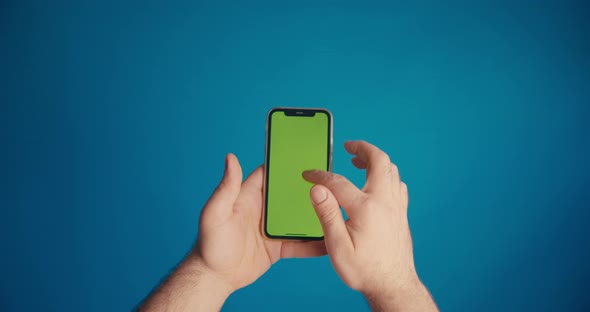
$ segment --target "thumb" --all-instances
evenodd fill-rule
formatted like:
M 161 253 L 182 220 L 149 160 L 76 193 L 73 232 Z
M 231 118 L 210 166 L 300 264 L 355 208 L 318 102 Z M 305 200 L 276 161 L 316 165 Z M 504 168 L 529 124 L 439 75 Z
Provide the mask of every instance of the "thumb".
M 319 184 L 312 187 L 310 195 L 313 206 L 321 224 L 323 230 L 326 247 L 329 254 L 334 255 L 335 252 L 340 252 L 348 250 L 352 250 L 352 242 L 348 232 L 337 200 L 330 190 L 324 186 Z
M 202 219 L 206 222 L 211 219 L 219 222 L 230 216 L 232 213 L 233 206 L 240 192 L 242 180 L 242 169 L 236 156 L 231 153 L 226 155 L 224 176 L 211 196 L 204 207 Z

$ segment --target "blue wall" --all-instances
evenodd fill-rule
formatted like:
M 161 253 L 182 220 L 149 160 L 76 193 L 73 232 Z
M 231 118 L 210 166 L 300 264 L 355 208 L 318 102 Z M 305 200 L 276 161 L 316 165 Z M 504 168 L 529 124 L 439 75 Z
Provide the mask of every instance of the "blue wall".
M 0 6 L 0 125 L 1 129 L 0 302 L 1 311 L 106 311 L 129 310 L 142 299 L 190 248 L 196 237 L 199 211 L 222 175 L 224 153 L 235 152 L 247 173 L 263 162 L 265 112 L 272 106 L 325 106 L 333 111 L 335 143 L 334 169 L 360 184 L 364 174 L 353 168 L 341 144 L 348 139 L 367 139 L 384 149 L 398 165 L 410 191 L 409 217 L 414 239 L 417 269 L 444 311 L 590 310 L 590 299 L 585 293 L 590 274 L 590 194 L 586 189 L 590 184 L 590 11 L 586 2 L 405 1 L 367 6 L 340 3 L 295 2 L 279 6 L 276 1 L 253 4 L 147 1 L 129 5 L 116 1 L 33 2 L 4 0 Z M 224 311 L 368 310 L 363 297 L 343 285 L 325 257 L 311 260 L 282 260 L 256 283 L 230 296 Z

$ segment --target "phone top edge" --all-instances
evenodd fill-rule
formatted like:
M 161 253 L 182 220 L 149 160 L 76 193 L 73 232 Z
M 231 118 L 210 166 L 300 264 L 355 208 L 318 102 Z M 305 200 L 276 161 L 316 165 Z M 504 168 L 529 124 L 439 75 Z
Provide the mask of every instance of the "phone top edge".
M 295 107 L 277 106 L 279 107 L 274 107 L 270 109 L 267 113 L 267 120 L 272 114 L 273 113 L 278 111 L 295 110 L 310 111 L 319 112 L 323 112 L 327 114 L 329 119 L 332 120 L 333 116 L 330 110 L 326 108 L 318 107 Z

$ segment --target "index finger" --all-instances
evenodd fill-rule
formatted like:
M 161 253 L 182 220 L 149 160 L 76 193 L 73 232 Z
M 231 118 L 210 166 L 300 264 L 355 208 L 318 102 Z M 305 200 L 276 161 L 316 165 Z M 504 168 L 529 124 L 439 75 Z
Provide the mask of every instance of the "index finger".
M 243 183 L 242 188 L 254 191 L 262 192 L 263 186 L 263 178 L 264 172 L 263 165 L 260 165 L 251 173 Z
M 351 182 L 342 176 L 334 173 L 320 170 L 310 170 L 302 172 L 304 179 L 315 184 L 320 184 L 328 188 L 334 195 L 339 204 L 343 207 L 348 216 L 354 215 L 355 204 L 362 199 L 365 194 L 360 190 Z
M 393 174 L 392 169 L 392 165 L 389 156 L 384 152 L 375 146 L 365 141 L 349 141 L 344 144 L 345 149 L 351 154 L 357 156 L 360 160 L 366 164 L 366 184 L 365 188 L 370 192 L 372 190 L 390 190 L 392 183 L 396 177 L 391 178 Z

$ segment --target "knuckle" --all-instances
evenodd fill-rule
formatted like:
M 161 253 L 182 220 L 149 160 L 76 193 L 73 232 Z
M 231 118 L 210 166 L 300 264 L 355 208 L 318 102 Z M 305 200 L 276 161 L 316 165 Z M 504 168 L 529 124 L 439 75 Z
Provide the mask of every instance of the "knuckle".
M 364 210 L 369 211 L 373 211 L 378 205 L 378 204 L 374 199 L 367 196 L 363 196 L 358 199 L 358 201 L 357 205 L 359 205 Z
M 390 161 L 391 172 L 393 176 L 398 176 L 399 174 L 399 169 L 396 164 L 395 164 L 391 162 Z
M 407 184 L 406 183 L 402 181 L 401 183 L 400 181 L 400 187 L 402 194 L 407 194 L 408 192 Z
M 318 206 L 319 210 L 318 211 L 318 216 L 325 224 L 329 225 L 333 223 L 336 219 L 337 215 L 340 212 L 336 209 L 331 209 L 331 207 L 325 202 Z
M 377 162 L 383 162 L 383 163 L 391 161 L 389 159 L 389 155 L 382 150 L 376 147 L 374 147 L 368 151 L 369 157 L 372 158 Z
M 369 199 L 370 199 L 368 193 L 365 193 L 364 189 L 353 196 L 351 197 L 351 201 L 350 205 L 353 207 L 364 207 Z
M 390 158 L 389 155 L 382 151 L 379 151 L 377 155 L 377 160 L 383 163 L 388 163 L 390 162 Z
M 357 140 L 356 142 L 357 146 L 364 148 L 366 148 L 371 145 L 370 143 L 365 140 Z
M 345 179 L 342 175 L 338 174 L 333 174 L 329 177 L 331 183 L 338 184 L 344 182 Z
M 328 182 L 333 178 L 332 176 L 333 174 L 329 172 L 325 172 L 321 171 L 317 170 L 319 171 L 313 171 L 316 177 L 315 181 L 316 180 L 320 183 L 324 183 L 324 184 Z
M 331 179 L 336 180 L 336 181 L 340 180 L 344 178 L 341 174 L 339 174 L 335 173 L 331 175 Z

